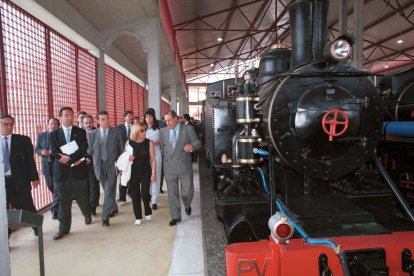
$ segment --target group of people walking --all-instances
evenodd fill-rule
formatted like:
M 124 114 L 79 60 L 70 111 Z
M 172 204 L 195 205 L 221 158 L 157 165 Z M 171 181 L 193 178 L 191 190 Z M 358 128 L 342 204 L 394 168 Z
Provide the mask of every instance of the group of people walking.
M 48 131 L 39 134 L 35 152 L 42 157 L 42 172 L 48 187 L 55 197 L 51 206 L 52 218 L 59 220 L 59 230 L 53 239 L 58 240 L 70 233 L 71 223 L 71 208 L 74 197 L 88 225 L 92 223 L 92 215 L 96 215 L 96 208 L 99 202 L 99 183 L 101 183 L 104 193 L 104 199 L 102 209 L 102 226 L 110 226 L 109 220 L 118 212 L 117 202 L 125 202 L 127 194 L 131 197 L 135 216 L 135 225 L 140 226 L 142 219 L 141 197 L 144 208 L 144 214 L 147 221 L 151 220 L 153 210 L 157 210 L 158 197 L 162 190 L 163 170 L 167 184 L 171 219 L 169 225 L 172 226 L 181 220 L 179 181 L 181 182 L 181 192 L 186 214 L 191 216 L 191 203 L 194 193 L 191 153 L 199 149 L 201 144 L 193 127 L 178 122 L 176 111 L 170 110 L 165 114 L 165 123 L 156 119 L 155 111 L 151 108 L 147 109 L 144 115 L 145 122 L 135 122 L 132 111 L 125 111 L 123 115 L 125 123 L 115 127 L 110 127 L 110 115 L 105 111 L 100 111 L 95 115 L 100 128 L 93 128 L 93 116 L 82 112 L 78 113 L 78 126 L 74 126 L 74 113 L 71 107 L 62 107 L 59 112 L 59 119 L 51 118 L 48 122 Z M 40 183 L 33 156 L 33 147 L 29 137 L 13 134 L 14 118 L 8 115 L 2 115 L 3 151 L 7 201 L 16 208 L 35 211 L 30 191 L 32 181 L 34 188 Z M 5 151 L 8 142 L 14 147 L 12 143 L 18 141 L 22 136 L 27 150 L 22 154 L 24 158 L 18 165 L 25 170 L 23 184 L 16 184 L 18 178 L 20 183 L 22 176 L 17 174 L 18 169 L 10 165 L 6 160 L 16 160 L 15 152 Z M 123 152 L 127 152 L 127 159 L 132 163 L 129 173 L 120 171 L 114 165 Z M 124 173 L 123 177 L 130 177 L 126 187 L 119 183 L 119 200 L 115 199 L 118 176 Z

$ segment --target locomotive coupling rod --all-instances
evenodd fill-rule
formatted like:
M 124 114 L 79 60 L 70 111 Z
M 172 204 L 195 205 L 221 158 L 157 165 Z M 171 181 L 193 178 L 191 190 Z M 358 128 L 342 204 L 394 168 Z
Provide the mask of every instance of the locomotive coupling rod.
M 393 191 L 402 207 L 406 212 L 410 218 L 413 223 L 414 221 L 414 216 L 409 205 L 393 181 L 381 163 L 377 155 L 374 153 L 371 157 L 371 158 L 376 165 L 384 179 Z

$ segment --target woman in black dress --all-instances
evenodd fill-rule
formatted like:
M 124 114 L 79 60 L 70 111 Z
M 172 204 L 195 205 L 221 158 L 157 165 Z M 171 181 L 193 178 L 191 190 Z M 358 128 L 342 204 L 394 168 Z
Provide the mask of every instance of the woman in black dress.
M 150 205 L 151 197 L 149 191 L 150 187 L 150 183 L 156 180 L 156 162 L 154 146 L 152 141 L 146 139 L 146 132 L 147 126 L 143 123 L 134 123 L 131 129 L 130 138 L 126 143 L 125 148 L 129 145 L 133 148 L 133 155 L 131 155 L 129 160 L 133 162 L 131 169 L 130 188 L 130 193 L 132 198 L 134 213 L 136 218 L 135 225 L 139 226 L 142 220 L 141 195 L 144 207 L 146 220 L 150 222 L 152 211 Z

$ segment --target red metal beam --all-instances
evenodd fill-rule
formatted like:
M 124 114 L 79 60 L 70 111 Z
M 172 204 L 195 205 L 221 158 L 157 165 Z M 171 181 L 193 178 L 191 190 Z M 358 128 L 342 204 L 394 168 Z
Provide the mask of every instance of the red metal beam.
M 380 74 L 384 72 L 388 72 L 392 73 L 389 71 L 395 71 L 395 70 L 400 68 L 405 67 L 412 65 L 414 65 L 414 62 L 410 62 L 412 63 L 409 63 L 402 65 L 390 68 L 391 67 L 384 69 L 386 70 L 377 71 L 374 73 L 379 74 Z
M 390 57 L 397 54 L 401 54 L 406 56 L 411 59 L 414 58 L 414 56 L 412 55 L 406 54 L 405 52 L 409 51 L 414 49 L 414 46 L 412 46 L 410 47 L 397 52 L 391 53 L 393 54 L 387 54 L 389 55 L 383 54 L 385 55 L 377 59 L 363 63 L 363 65 L 367 65 L 379 60 L 385 59 L 389 59 L 389 57 Z
M 250 59 L 246 58 L 241 58 L 241 56 L 245 55 L 251 52 L 250 51 L 249 49 L 248 51 L 241 53 L 238 55 L 234 55 L 236 56 L 238 60 L 244 61 L 248 61 Z M 190 73 L 195 70 L 197 70 L 204 67 L 209 66 L 210 62 L 195 68 L 189 69 L 186 71 L 184 72 L 186 73 Z M 226 60 L 230 60 L 234 58 L 233 56 L 231 57 L 217 59 L 217 62 L 221 62 Z M 266 49 L 269 46 L 263 46 L 265 47 L 260 47 L 256 49 L 259 51 Z M 204 60 L 210 60 L 213 58 L 199 58 L 197 59 Z M 189 60 L 195 59 L 197 58 L 185 58 Z M 275 43 L 277 42 L 273 42 L 271 44 Z M 209 71 L 211 71 L 210 69 Z
M 194 54 L 199 51 L 201 52 L 202 51 L 217 47 L 221 46 L 223 44 L 236 41 L 242 39 L 251 35 L 257 34 L 260 32 L 256 32 L 253 34 L 244 35 L 244 36 L 229 40 L 228 41 L 217 44 L 200 49 L 197 51 L 192 51 L 192 52 L 181 55 L 181 58 L 185 59 L 185 58 L 190 56 Z
M 408 19 L 405 15 L 405 14 L 401 8 L 401 7 L 398 0 L 394 0 L 398 3 L 397 4 L 400 8 L 400 10 L 396 9 L 394 6 L 389 3 L 391 1 L 389 0 L 382 0 L 388 5 L 396 12 L 400 14 L 404 19 L 412 25 L 414 26 L 414 23 Z
M 255 23 L 256 24 L 264 10 L 265 10 L 266 5 L 268 4 L 270 0 L 266 0 L 262 5 L 258 13 L 255 17 L 251 26 L 253 26 L 254 27 L 250 29 L 252 30 L 247 33 L 248 37 L 249 35 L 252 36 L 251 33 L 251 32 L 254 28 Z M 235 52 L 237 54 L 243 49 L 242 47 L 246 40 L 247 40 L 247 36 L 246 38 L 244 38 Z M 229 66 L 232 66 L 233 61 L 234 63 L 234 57 L 230 62 Z M 250 51 L 252 50 L 251 48 Z
M 239 5 L 239 6 L 226 9 L 216 12 L 200 17 L 198 15 L 197 18 L 180 23 L 177 24 L 173 26 L 176 29 L 181 26 L 186 25 L 186 26 L 198 20 L 201 20 L 210 17 L 227 12 L 232 10 L 235 9 L 254 4 L 260 2 L 265 1 L 263 0 L 254 0 L 254 1 Z
M 388 19 L 396 15 L 400 12 L 404 13 L 404 10 L 414 5 L 414 1 L 411 2 L 403 6 L 400 6 L 398 2 L 399 10 L 398 8 L 397 12 L 391 12 L 383 16 L 375 21 L 364 28 L 364 32 L 374 27 Z
M 220 46 L 215 59 L 213 69 L 212 67 L 213 72 L 216 65 L 217 59 L 219 56 L 220 58 L 221 49 L 222 51 L 223 45 L 224 45 L 231 51 L 227 44 L 222 44 L 221 46 Z M 231 22 L 233 18 L 234 12 L 236 10 L 233 10 L 230 14 L 227 21 L 226 25 L 226 29 L 228 29 L 230 26 Z M 227 33 L 229 32 L 225 31 L 222 37 L 223 41 L 226 41 Z M 234 4 L 235 8 L 238 4 L 238 1 L 240 0 L 236 0 Z M 233 54 L 234 56 L 234 53 Z
M 288 11 L 288 6 L 297 1 L 295 0 L 291 0 L 287 6 L 283 5 L 283 3 L 281 2 L 284 7 L 284 9 L 281 13 L 279 17 L 278 18 L 276 14 L 276 19 L 274 23 L 272 25 L 270 29 L 274 29 L 272 30 L 275 31 L 275 27 L 276 29 L 278 23 L 284 16 Z M 260 45 L 262 41 L 266 38 L 269 33 L 270 32 L 266 32 L 259 41 L 255 48 L 252 52 L 256 50 Z M 287 32 L 289 32 L 290 28 L 284 31 L 281 36 Z M 251 57 L 251 53 L 250 55 L 246 58 L 250 58 Z

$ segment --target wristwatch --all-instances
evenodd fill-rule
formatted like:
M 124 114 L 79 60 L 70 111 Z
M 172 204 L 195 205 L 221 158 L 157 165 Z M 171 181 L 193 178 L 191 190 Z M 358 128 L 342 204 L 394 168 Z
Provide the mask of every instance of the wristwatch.
M 69 155 L 67 155 L 67 156 L 68 161 L 72 160 L 71 159 Z
M 156 173 L 156 171 L 152 171 L 152 173 Z

